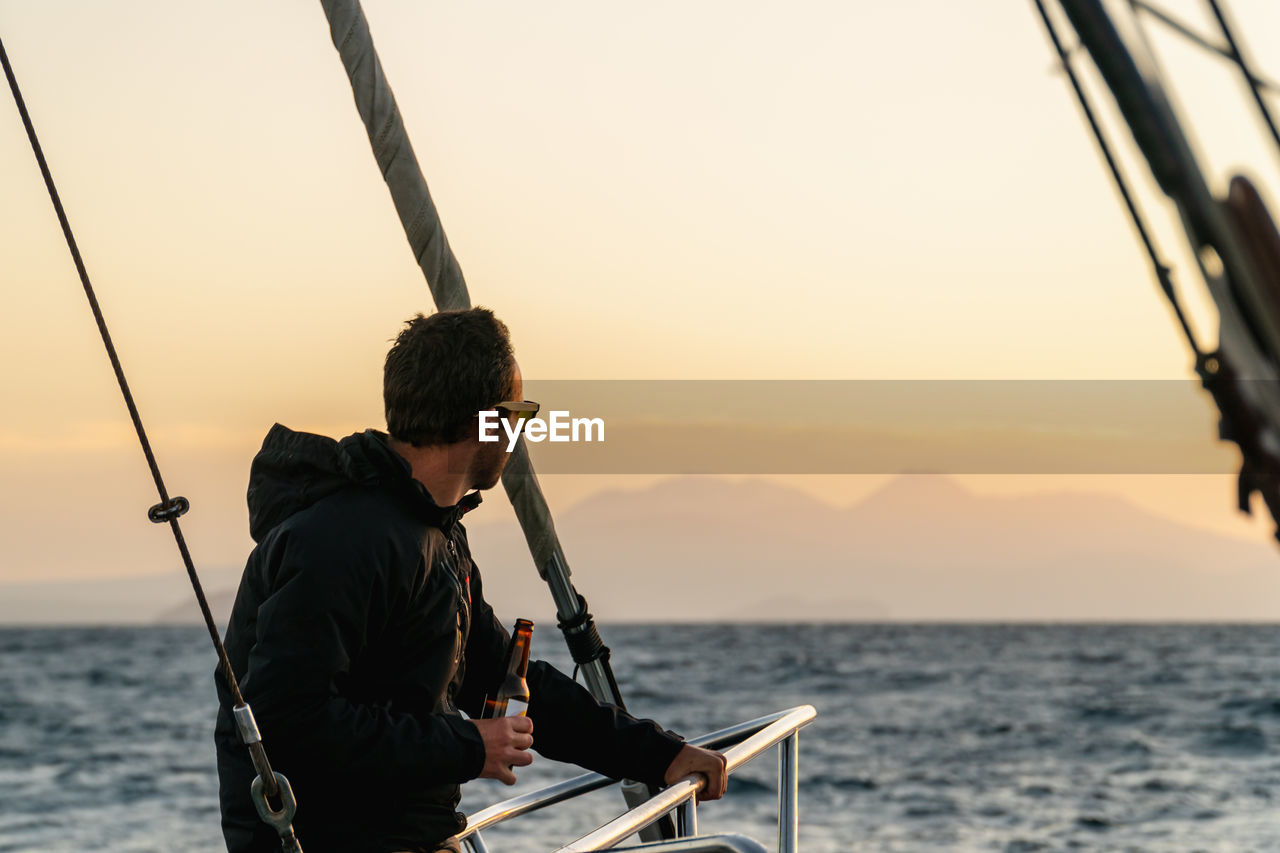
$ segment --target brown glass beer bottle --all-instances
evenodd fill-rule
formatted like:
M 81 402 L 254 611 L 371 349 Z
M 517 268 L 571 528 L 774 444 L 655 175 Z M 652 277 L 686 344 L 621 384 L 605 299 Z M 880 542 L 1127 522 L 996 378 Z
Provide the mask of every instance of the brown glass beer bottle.
M 530 694 L 526 678 L 528 668 L 531 640 L 534 623 L 526 619 L 518 619 L 506 655 L 505 678 L 496 695 L 485 700 L 482 718 L 495 718 L 507 716 L 525 716 L 530 699 Z

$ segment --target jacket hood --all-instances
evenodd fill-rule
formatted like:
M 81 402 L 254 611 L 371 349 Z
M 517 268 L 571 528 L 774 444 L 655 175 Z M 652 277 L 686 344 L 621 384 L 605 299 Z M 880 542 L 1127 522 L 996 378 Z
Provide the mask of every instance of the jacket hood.
M 330 495 L 350 487 L 382 488 L 408 502 L 419 516 L 430 524 L 448 529 L 461 515 L 481 502 L 478 491 L 468 494 L 455 506 L 440 508 L 423 485 L 413 478 L 409 463 L 388 446 L 386 434 L 371 429 L 348 436 L 340 441 L 314 434 L 294 431 L 277 423 L 272 427 L 252 463 L 247 494 L 251 537 L 259 543 L 269 531 L 292 516 Z

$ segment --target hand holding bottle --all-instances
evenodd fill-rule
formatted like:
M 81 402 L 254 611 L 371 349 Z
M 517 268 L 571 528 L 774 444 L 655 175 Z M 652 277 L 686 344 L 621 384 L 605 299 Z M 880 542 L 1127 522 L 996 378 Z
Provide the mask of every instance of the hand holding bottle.
M 492 719 L 477 719 L 471 721 L 479 731 L 485 747 L 485 763 L 479 777 L 496 779 L 508 785 L 512 785 L 517 781 L 513 771 L 514 766 L 527 766 L 533 762 L 533 755 L 528 751 L 533 743 L 533 721 L 526 716 L 511 716 Z

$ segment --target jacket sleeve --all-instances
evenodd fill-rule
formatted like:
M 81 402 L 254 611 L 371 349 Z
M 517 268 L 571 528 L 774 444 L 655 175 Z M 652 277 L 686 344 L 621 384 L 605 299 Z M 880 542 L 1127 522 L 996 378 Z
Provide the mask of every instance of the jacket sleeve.
M 273 592 L 258 607 L 255 644 L 250 650 L 241 689 L 253 708 L 271 756 L 283 772 L 330 779 L 342 777 L 418 786 L 462 782 L 480 775 L 485 749 L 473 723 L 453 715 L 396 713 L 381 706 L 357 703 L 346 696 L 352 662 L 358 660 L 389 615 L 395 582 L 386 567 L 393 557 L 384 553 L 376 558 L 336 528 L 326 533 L 309 530 L 306 537 L 282 534 L 269 555 Z
M 531 662 L 529 677 L 531 701 L 528 713 L 534 723 L 534 749 L 550 759 L 570 762 L 614 778 L 629 778 L 660 786 L 667 768 L 684 745 L 681 737 L 665 730 L 652 720 L 636 718 L 613 705 L 597 701 L 588 690 L 543 661 Z
M 683 740 L 649 720 L 638 720 L 615 706 L 597 701 L 588 690 L 543 661 L 531 661 L 528 676 L 531 698 L 528 716 L 534 721 L 534 749 L 547 758 L 569 762 L 614 778 L 630 778 L 661 786 L 666 769 L 683 746 Z M 477 717 L 484 695 L 497 689 L 505 674 L 502 669 L 509 635 L 485 600 L 479 571 L 473 566 L 471 578 L 473 623 L 467 646 L 467 671 L 460 697 L 463 710 Z

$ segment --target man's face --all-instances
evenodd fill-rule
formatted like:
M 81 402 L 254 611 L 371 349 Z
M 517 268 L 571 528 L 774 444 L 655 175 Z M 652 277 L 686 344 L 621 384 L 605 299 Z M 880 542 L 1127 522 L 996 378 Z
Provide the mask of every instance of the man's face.
M 475 438 L 480 447 L 474 459 L 471 488 L 482 490 L 492 489 L 499 481 L 510 455 L 506 450 L 506 438 L 497 442 L 480 442 Z M 522 376 L 517 363 L 513 371 L 512 387 L 504 400 L 523 400 Z M 514 429 L 515 414 L 508 414 L 509 424 Z

